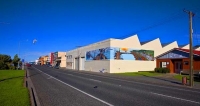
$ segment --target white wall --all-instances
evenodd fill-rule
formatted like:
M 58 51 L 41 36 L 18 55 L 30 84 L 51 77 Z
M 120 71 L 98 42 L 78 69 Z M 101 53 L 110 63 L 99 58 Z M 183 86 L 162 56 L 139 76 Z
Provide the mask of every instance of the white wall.
M 154 70 L 156 62 L 157 61 L 139 61 L 135 60 L 137 61 L 131 60 L 110 60 L 110 73 L 116 73 L 131 72 L 146 71 L 150 71 Z
M 126 47 L 124 48 L 133 48 L 140 49 L 141 47 L 140 42 L 137 35 L 134 35 L 125 39 L 112 39 L 111 42 L 110 46 L 113 47 L 117 47 L 122 48 Z
M 109 74 L 110 70 L 110 61 L 108 60 L 96 60 L 94 61 L 86 61 L 85 64 L 85 70 L 88 71 L 99 72 L 99 70 L 105 69 L 104 73 L 105 72 L 108 72 Z
M 107 47 L 110 47 L 110 40 L 112 39 L 109 39 L 99 42 L 86 46 L 82 47 L 66 52 L 66 56 L 72 55 L 72 58 L 71 59 L 67 59 L 66 58 L 67 62 L 72 62 L 73 65 L 71 67 L 69 66 L 65 68 L 69 69 L 75 69 L 75 58 L 79 57 L 77 56 L 80 55 L 80 57 L 85 57 L 85 53 L 88 51 L 99 49 Z M 93 69 L 93 66 L 96 71 L 97 68 L 95 68 L 96 66 L 91 64 L 91 61 L 90 64 L 86 64 L 86 60 L 85 63 L 82 63 L 80 60 L 79 62 L 79 69 L 82 69 L 82 64 L 86 65 L 84 66 L 87 67 L 92 67 Z M 95 61 L 94 64 L 96 64 Z M 86 68 L 84 69 L 86 70 Z

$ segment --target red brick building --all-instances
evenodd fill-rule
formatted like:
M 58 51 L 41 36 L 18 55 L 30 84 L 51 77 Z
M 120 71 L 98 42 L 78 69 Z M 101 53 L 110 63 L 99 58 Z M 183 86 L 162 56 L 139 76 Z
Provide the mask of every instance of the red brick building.
M 189 65 L 190 67 L 190 62 L 189 58 L 190 50 L 188 49 L 175 48 L 171 50 L 160 55 L 156 57 L 156 67 L 159 68 L 168 68 L 170 69 L 170 73 L 180 73 L 181 71 L 188 72 L 189 72 L 190 68 Z M 193 67 L 194 73 L 199 73 L 200 71 L 200 51 L 194 50 L 193 51 Z

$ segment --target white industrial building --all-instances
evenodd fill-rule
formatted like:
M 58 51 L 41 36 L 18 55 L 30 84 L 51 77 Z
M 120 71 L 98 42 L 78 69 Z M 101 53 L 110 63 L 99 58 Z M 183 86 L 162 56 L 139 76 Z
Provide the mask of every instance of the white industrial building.
M 179 47 L 176 41 L 173 42 L 168 44 L 161 44 L 160 40 L 159 38 L 146 42 L 140 42 L 137 35 L 133 35 L 133 36 L 123 39 L 115 39 L 111 38 L 103 41 L 92 44 L 69 51 L 66 52 L 66 68 L 69 69 L 83 70 L 90 71 L 98 72 L 102 71 L 110 73 L 132 72 L 143 71 L 148 71 L 153 70 L 156 66 L 156 60 L 153 58 L 174 48 L 179 48 L 177 47 L 188 49 L 190 44 Z M 80 57 L 80 59 L 77 58 Z

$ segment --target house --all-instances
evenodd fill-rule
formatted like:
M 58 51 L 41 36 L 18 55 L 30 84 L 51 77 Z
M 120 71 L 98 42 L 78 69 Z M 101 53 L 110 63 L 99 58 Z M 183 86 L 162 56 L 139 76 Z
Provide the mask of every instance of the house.
M 53 54 L 52 52 L 51 60 L 52 58 L 51 62 L 52 60 L 52 65 L 55 66 L 64 67 L 65 69 L 66 65 L 66 52 L 54 52 Z
M 190 64 L 190 51 L 189 49 L 175 48 L 173 49 L 168 51 L 156 57 L 156 67 L 159 68 L 168 68 L 170 69 L 170 73 L 181 73 L 179 72 L 183 71 L 187 73 L 189 73 L 190 67 L 189 68 Z M 193 69 L 194 73 L 199 73 L 200 71 L 200 51 L 198 50 L 193 50 Z

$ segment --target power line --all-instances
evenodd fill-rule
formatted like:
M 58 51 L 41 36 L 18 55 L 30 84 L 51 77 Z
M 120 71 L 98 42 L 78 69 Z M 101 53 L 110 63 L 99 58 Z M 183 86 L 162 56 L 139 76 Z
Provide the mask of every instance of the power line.
M 182 16 L 183 14 L 183 13 L 179 11 L 179 12 L 174 13 L 174 15 L 173 16 L 169 16 L 161 21 L 160 22 L 156 22 L 151 25 L 148 26 L 139 30 L 135 31 L 134 33 L 130 34 L 127 36 L 128 35 L 124 36 L 123 36 L 119 38 L 124 38 L 129 36 L 132 35 L 137 34 L 144 31 L 151 29 L 155 27 L 157 27 L 165 24 L 176 20 L 177 19 L 179 19 L 184 16 Z

